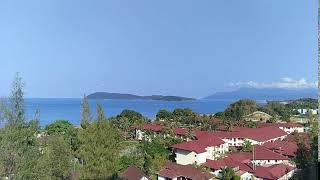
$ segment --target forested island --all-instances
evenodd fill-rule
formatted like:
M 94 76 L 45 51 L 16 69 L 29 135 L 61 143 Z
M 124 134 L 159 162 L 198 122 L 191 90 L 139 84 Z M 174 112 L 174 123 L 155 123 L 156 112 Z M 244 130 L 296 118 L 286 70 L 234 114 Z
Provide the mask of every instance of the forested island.
M 160 95 L 142 96 L 130 94 L 113 93 L 103 92 L 97 92 L 87 96 L 88 99 L 109 99 L 128 100 L 153 100 L 172 101 L 179 101 L 196 100 L 193 98 L 177 96 L 168 96 Z

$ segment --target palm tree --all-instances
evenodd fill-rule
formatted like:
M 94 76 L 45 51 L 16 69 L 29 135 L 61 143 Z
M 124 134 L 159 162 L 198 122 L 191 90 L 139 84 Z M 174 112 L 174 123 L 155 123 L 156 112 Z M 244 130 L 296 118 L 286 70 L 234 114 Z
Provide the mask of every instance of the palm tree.
M 227 168 L 222 168 L 220 174 L 222 179 L 225 180 L 232 180 L 235 175 L 235 173 L 233 169 L 229 167 L 225 167 Z
M 187 130 L 187 136 L 186 134 L 187 138 L 187 139 L 192 140 L 196 139 L 195 138 L 195 135 L 194 135 L 192 126 L 189 126 Z

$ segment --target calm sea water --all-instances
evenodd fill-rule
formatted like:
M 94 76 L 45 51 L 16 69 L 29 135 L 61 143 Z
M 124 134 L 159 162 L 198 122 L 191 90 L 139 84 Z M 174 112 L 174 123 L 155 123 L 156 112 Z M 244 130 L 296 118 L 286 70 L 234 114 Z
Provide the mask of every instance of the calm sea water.
M 99 103 L 104 107 L 106 116 L 109 117 L 114 116 L 118 114 L 125 109 L 129 109 L 137 111 L 141 113 L 145 116 L 149 118 L 155 118 L 156 113 L 163 108 L 168 110 L 172 110 L 176 108 L 191 108 L 196 112 L 206 114 L 210 114 L 215 113 L 219 111 L 223 111 L 232 101 L 228 100 L 206 100 L 184 101 L 175 102 L 163 101 L 141 100 L 89 100 L 91 111 L 95 113 L 96 104 Z M 80 125 L 80 113 L 81 99 L 68 99 L 64 98 L 52 99 L 26 99 L 26 107 L 28 120 L 34 118 L 35 111 L 38 109 L 40 110 L 40 124 L 43 126 L 49 124 L 55 120 L 60 119 L 70 120 L 69 121 L 76 125 Z

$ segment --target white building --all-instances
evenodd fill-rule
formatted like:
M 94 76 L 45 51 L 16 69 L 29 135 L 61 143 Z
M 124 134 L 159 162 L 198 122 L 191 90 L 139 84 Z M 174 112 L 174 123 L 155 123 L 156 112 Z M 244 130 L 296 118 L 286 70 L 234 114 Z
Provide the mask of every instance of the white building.
M 213 137 L 212 137 L 205 139 L 195 140 L 178 144 L 173 145 L 172 148 L 174 149 L 176 157 L 175 159 L 178 165 L 179 164 L 183 165 L 194 164 L 201 164 L 205 163 L 207 159 L 209 159 L 213 160 L 223 156 L 228 150 L 228 144 L 221 140 L 221 139 Z

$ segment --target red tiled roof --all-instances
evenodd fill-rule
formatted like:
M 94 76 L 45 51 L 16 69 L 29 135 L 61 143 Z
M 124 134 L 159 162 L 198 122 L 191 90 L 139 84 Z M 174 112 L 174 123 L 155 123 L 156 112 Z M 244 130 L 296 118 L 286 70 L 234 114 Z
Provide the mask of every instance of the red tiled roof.
M 261 142 L 269 140 L 280 137 L 285 136 L 287 136 L 287 133 L 284 131 L 278 128 L 274 127 L 266 127 L 262 128 L 242 128 L 241 131 L 242 132 L 245 134 L 246 134 L 247 138 Z
M 191 165 L 181 165 L 171 162 L 167 162 L 165 166 L 158 174 L 160 176 L 169 178 L 173 179 L 179 177 L 185 177 L 190 179 L 199 180 L 208 180 L 212 178 L 213 176 L 212 174 L 204 172 L 196 168 L 195 168 Z
M 206 167 L 216 170 L 220 169 L 224 167 L 229 167 L 233 168 L 235 167 L 239 167 L 241 163 L 233 160 L 233 159 L 226 157 L 228 158 L 224 158 L 217 160 L 213 160 L 207 159 L 205 164 L 202 164 Z
M 254 145 L 255 160 L 288 160 L 288 158 L 278 153 L 272 151 L 265 147 L 258 145 Z M 251 162 L 249 161 L 253 159 L 253 153 L 251 152 L 239 152 L 235 153 L 228 153 L 227 156 L 234 160 L 242 163 L 246 163 Z
M 298 147 L 296 143 L 285 141 L 276 141 L 272 142 L 268 142 L 262 145 L 265 147 L 273 151 L 283 155 L 290 156 L 295 156 L 295 152 L 297 151 Z
M 215 146 L 219 146 L 225 143 L 225 142 L 218 138 L 211 136 L 213 137 L 200 139 L 199 140 L 195 140 L 187 142 L 185 142 L 173 145 L 171 147 L 175 149 L 180 149 L 193 152 L 200 153 L 206 152 L 206 148 L 209 147 Z
M 143 179 L 141 178 L 145 177 L 149 179 L 141 170 L 134 166 L 130 166 L 119 176 L 125 180 L 134 180 Z
M 237 128 L 232 131 L 218 131 L 214 132 L 208 131 L 196 131 L 195 134 L 198 139 L 200 139 L 206 137 L 215 136 L 221 138 L 247 138 L 261 142 L 287 135 L 288 134 L 284 131 L 278 128 L 274 127 L 267 127 L 263 128 Z
M 287 165 L 281 164 L 277 164 L 267 167 L 261 166 L 257 166 L 255 171 L 254 174 L 257 177 L 264 178 L 262 179 L 276 180 L 295 169 L 296 168 Z
M 260 123 L 259 122 L 258 127 L 279 127 L 277 128 L 282 127 L 291 128 L 300 127 L 304 127 L 300 124 L 296 123 Z
M 186 135 L 188 131 L 186 128 L 175 128 L 174 131 L 175 134 L 178 135 Z

